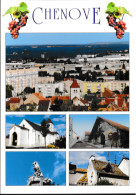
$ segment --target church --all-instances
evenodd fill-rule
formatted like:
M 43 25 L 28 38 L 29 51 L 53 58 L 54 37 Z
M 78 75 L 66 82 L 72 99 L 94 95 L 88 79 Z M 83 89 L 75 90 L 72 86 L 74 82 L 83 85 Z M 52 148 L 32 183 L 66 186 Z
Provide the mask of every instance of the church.
M 41 126 L 35 123 L 25 119 L 23 119 L 21 123 L 18 125 L 15 124 L 15 125 L 10 128 L 9 139 L 9 146 L 24 147 L 44 147 L 45 145 L 54 144 L 56 140 L 60 139 L 59 138 L 59 135 L 57 131 L 54 129 L 54 125 L 52 121 L 49 118 L 46 122 L 49 126 L 47 135 L 45 136 L 47 137 L 43 137 L 41 130 Z
M 125 186 L 129 185 L 129 158 L 123 156 L 119 164 L 117 166 L 116 162 L 116 158 L 115 161 L 115 163 L 110 163 L 109 159 L 108 162 L 99 160 L 96 160 L 94 155 L 90 155 L 92 156 L 89 159 L 88 165 L 87 169 L 81 168 L 77 168 L 76 165 L 72 164 L 69 165 L 69 184 L 72 185 L 86 185 L 90 186 L 97 185 L 112 185 Z

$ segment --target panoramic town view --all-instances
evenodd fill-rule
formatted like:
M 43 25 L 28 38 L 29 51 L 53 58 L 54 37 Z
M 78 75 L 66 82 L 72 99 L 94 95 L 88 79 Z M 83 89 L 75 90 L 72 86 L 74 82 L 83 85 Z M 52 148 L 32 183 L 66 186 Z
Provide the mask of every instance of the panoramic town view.
M 22 33 L 18 40 L 12 40 L 9 34 L 6 34 L 6 111 L 129 111 L 129 34 L 127 33 L 122 40 L 115 39 L 112 33 L 32 33 Z
M 70 115 L 69 122 L 69 144 L 70 148 L 94 149 L 113 148 L 129 148 L 129 115 L 113 115 L 109 114 L 111 115 Z

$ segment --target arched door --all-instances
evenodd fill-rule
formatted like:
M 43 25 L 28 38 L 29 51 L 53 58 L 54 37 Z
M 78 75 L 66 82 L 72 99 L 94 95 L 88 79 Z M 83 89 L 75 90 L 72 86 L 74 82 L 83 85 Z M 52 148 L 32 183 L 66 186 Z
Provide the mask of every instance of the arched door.
M 105 136 L 102 132 L 101 137 L 101 144 L 104 145 L 105 145 Z
M 12 144 L 13 146 L 17 146 L 17 133 L 15 131 L 12 135 Z

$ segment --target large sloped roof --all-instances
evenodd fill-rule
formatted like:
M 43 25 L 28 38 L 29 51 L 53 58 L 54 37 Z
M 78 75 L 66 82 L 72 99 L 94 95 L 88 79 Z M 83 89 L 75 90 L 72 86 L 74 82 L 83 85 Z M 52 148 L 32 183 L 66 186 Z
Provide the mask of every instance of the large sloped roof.
M 93 165 L 95 170 L 97 170 L 98 173 L 103 174 L 115 176 L 119 177 L 128 178 L 129 178 L 129 176 L 125 174 L 119 169 L 117 164 L 113 164 L 113 163 L 110 164 L 111 168 L 108 172 L 106 169 L 107 162 L 102 161 L 98 160 L 92 160 Z
M 28 123 L 29 124 L 34 128 L 32 129 L 38 130 L 36 131 L 41 131 L 41 126 L 37 124 L 26 119 L 25 119 Z
M 107 119 L 101 118 L 103 117 L 97 117 L 105 121 L 111 125 L 116 127 L 121 130 L 125 131 L 129 131 L 129 128 L 125 126 L 115 122 L 111 121 Z
M 41 126 L 37 124 L 25 119 L 33 128 L 34 129 L 38 131 L 41 131 Z M 53 134 L 51 135 L 58 134 L 57 130 L 56 132 L 55 130 L 54 132 L 48 131 L 48 134 Z M 48 121 L 51 121 L 52 124 L 52 122 L 49 118 L 48 120 L 47 120 L 49 124 L 50 122 Z
M 76 80 L 75 79 L 70 87 L 71 88 L 80 88 L 80 87 Z

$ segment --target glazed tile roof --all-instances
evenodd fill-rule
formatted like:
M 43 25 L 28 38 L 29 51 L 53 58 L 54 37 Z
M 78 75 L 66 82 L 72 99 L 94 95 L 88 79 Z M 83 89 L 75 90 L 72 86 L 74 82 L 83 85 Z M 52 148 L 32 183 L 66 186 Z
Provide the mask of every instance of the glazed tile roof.
M 97 172 L 102 174 L 111 175 L 122 177 L 126 177 L 126 178 L 130 177 L 125 174 L 119 169 L 117 164 L 113 164 L 113 163 L 110 164 L 112 168 L 108 171 L 107 172 L 106 167 L 108 163 L 103 161 L 96 160 L 92 160 L 93 165 L 95 170 L 97 170 Z
M 82 172 L 87 173 L 87 169 L 81 168 L 76 168 L 76 172 Z
M 70 87 L 71 88 L 80 88 L 80 87 L 75 79 Z
M 125 131 L 129 131 L 129 128 L 125 126 L 115 122 L 111 121 L 107 119 L 101 118 L 103 117 L 97 117 L 105 121 L 111 125 L 116 127 L 121 130 Z
M 77 183 L 78 184 L 88 184 L 87 173 L 85 173 Z

